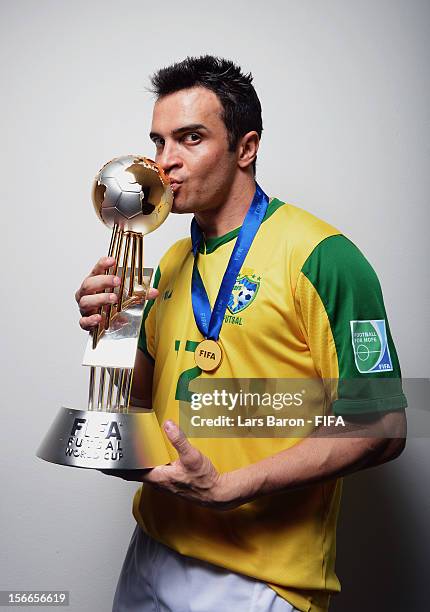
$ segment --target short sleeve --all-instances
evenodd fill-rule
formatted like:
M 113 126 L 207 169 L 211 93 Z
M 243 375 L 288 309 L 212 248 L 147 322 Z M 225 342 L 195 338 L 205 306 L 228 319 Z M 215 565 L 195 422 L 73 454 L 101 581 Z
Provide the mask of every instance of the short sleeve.
M 403 409 L 407 404 L 402 388 L 400 366 L 386 314 L 380 283 L 373 268 L 355 245 L 343 235 L 335 235 L 325 239 L 316 246 L 305 262 L 298 277 L 295 294 L 296 309 L 300 326 L 310 350 L 316 371 L 321 378 L 335 380 L 335 392 L 332 397 L 334 414 L 341 415 L 381 412 Z
M 156 300 L 152 299 L 153 300 L 148 300 L 145 306 L 138 343 L 138 347 L 153 363 L 155 359 L 155 336 L 156 314 Z M 161 276 L 160 268 L 158 267 L 154 276 L 153 288 L 157 288 L 160 282 Z

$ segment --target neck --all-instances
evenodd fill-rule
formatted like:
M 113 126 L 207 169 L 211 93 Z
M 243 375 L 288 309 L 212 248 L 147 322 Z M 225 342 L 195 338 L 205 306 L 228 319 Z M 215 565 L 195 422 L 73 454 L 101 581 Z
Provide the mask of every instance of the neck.
M 218 208 L 196 212 L 195 217 L 200 227 L 206 238 L 219 237 L 242 225 L 243 222 L 255 192 L 255 178 L 248 176 L 244 177 L 239 177 L 233 184 L 227 196 Z

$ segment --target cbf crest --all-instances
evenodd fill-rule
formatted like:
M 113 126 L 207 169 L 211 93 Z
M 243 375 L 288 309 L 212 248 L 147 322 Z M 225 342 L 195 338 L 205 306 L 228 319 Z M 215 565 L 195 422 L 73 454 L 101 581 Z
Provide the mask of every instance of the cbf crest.
M 259 290 L 261 278 L 254 274 L 250 275 L 239 275 L 233 288 L 230 297 L 227 307 L 231 314 L 236 314 L 241 312 L 249 306 L 254 300 Z

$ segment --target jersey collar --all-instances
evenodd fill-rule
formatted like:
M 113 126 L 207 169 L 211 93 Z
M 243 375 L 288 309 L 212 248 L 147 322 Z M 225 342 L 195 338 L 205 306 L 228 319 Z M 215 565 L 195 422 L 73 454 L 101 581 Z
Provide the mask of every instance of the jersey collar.
M 208 255 L 213 252 L 223 245 L 236 238 L 240 230 L 240 226 L 221 236 L 206 239 L 200 243 L 199 253 Z M 262 222 L 263 223 L 281 206 L 285 204 L 285 203 L 276 198 L 272 198 L 269 202 L 267 210 Z

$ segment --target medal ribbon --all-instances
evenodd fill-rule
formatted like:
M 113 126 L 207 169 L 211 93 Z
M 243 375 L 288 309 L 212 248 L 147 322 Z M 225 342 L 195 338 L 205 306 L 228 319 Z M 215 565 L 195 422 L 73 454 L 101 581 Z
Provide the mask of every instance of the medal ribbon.
M 194 257 L 191 288 L 193 311 L 197 327 L 205 338 L 217 341 L 220 333 L 229 299 L 238 275 L 255 236 L 261 224 L 266 212 L 269 198 L 257 184 L 254 196 L 238 235 L 224 275 L 221 284 L 212 313 L 208 296 L 198 269 L 197 263 L 199 248 L 204 237 L 194 217 L 191 224 L 192 249 Z

